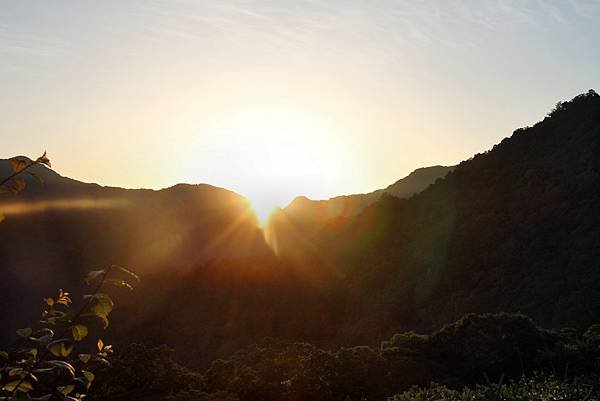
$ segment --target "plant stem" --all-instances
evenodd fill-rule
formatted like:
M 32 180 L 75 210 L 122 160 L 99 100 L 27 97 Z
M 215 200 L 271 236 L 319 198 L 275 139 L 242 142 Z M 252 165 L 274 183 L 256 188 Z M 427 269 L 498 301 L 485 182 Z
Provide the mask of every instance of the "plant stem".
M 33 161 L 27 165 L 27 166 L 20 170 L 12 173 L 12 174 L 7 177 L 0 182 L 0 187 L 4 185 L 12 179 L 17 176 L 21 174 L 34 165 L 38 164 L 38 162 L 34 161 Z

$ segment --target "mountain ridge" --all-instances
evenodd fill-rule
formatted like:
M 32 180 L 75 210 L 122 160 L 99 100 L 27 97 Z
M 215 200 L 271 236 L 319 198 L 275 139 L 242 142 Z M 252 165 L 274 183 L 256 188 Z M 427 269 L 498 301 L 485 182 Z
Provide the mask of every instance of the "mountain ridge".
M 311 232 L 274 231 L 275 242 L 290 244 L 260 253 L 236 253 L 226 247 L 213 259 L 195 258 L 168 247 L 174 243 L 191 252 L 214 236 L 204 226 L 188 227 L 196 215 L 165 198 L 139 216 L 105 212 L 97 219 L 87 220 L 75 213 L 57 220 L 55 214 L 43 214 L 44 219 L 8 219 L 0 227 L 7 242 L 0 244 L 0 282 L 38 287 L 31 294 L 60 285 L 46 280 L 43 286 L 30 280 L 78 274 L 74 266 L 87 268 L 90 249 L 101 255 L 119 242 L 90 242 L 90 227 L 109 230 L 115 240 L 152 234 L 149 242 L 131 242 L 131 250 L 159 250 L 169 256 L 162 261 L 176 268 L 182 260 L 188 268 L 159 270 L 147 274 L 137 290 L 121 299 L 108 339 L 117 341 L 165 342 L 176 349 L 179 360 L 199 367 L 268 336 L 297 341 L 308 341 L 326 348 L 361 344 L 374 344 L 396 333 L 412 330 L 428 332 L 469 313 L 522 312 L 544 327 L 568 326 L 582 328 L 600 320 L 600 229 L 600 97 L 592 90 L 558 106 L 548 117 L 531 127 L 518 129 L 491 149 L 460 163 L 448 174 L 408 200 L 386 195 L 352 216 L 331 220 Z M 35 244 L 53 240 L 57 246 L 40 251 L 37 271 L 17 270 L 31 261 Z M 13 306 L 18 294 L 9 288 L 0 292 L 0 310 L 23 311 Z M 244 208 L 234 207 L 214 223 L 225 232 Z M 241 244 L 243 238 L 258 238 L 250 220 L 245 220 L 244 230 L 224 242 Z M 122 265 L 126 253 L 108 253 Z M 39 223 L 52 228 L 47 232 L 38 229 Z M 164 211 L 173 212 L 162 224 Z M 25 247 L 14 238 L 28 240 Z M 63 270 L 51 270 L 49 266 L 60 266 Z
M 379 340 L 403 331 L 432 332 L 468 313 L 518 312 L 527 314 L 543 327 L 569 326 L 582 329 L 600 320 L 600 270 L 596 269 L 600 253 L 600 158 L 600 96 L 590 91 L 563 105 L 533 127 L 520 128 L 489 150 L 462 162 L 447 176 L 407 200 L 386 196 L 354 216 L 334 220 L 307 235 L 292 230 L 271 233 L 290 237 L 272 241 L 294 245 L 276 247 L 278 257 L 267 261 L 234 261 L 198 266 L 178 283 L 162 284 L 163 290 L 177 292 L 186 302 L 167 297 L 157 302 L 165 308 L 153 309 L 127 333 L 144 333 L 140 340 L 156 338 L 188 351 L 178 357 L 195 365 L 227 355 L 266 336 L 314 343 L 327 349 L 358 344 L 377 345 Z M 257 270 L 278 272 L 264 275 L 249 289 L 241 276 Z M 200 292 L 194 283 L 181 293 L 182 283 L 208 282 Z M 166 280 L 157 278 L 146 284 L 150 292 Z M 159 328 L 156 322 L 166 316 L 172 329 Z M 191 348 L 199 339 L 207 346 Z M 216 339 L 210 332 L 227 333 Z M 190 333 L 185 339 L 178 334 L 183 331 Z

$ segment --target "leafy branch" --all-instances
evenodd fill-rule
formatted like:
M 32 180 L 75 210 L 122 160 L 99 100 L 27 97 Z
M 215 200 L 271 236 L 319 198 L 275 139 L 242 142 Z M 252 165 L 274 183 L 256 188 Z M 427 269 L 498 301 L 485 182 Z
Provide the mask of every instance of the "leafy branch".
M 94 364 L 105 365 L 110 364 L 108 358 L 112 351 L 112 346 L 104 343 L 101 338 L 91 342 L 89 324 L 93 324 L 93 319 L 98 319 L 105 330 L 109 324 L 109 315 L 113 309 L 114 303 L 109 295 L 100 291 L 106 283 L 131 290 L 133 286 L 127 281 L 132 278 L 139 281 L 139 277 L 131 271 L 120 266 L 112 265 L 105 269 L 92 271 L 87 274 L 84 280 L 88 285 L 94 285 L 93 290 L 88 294 L 83 295 L 83 303 L 77 311 L 73 312 L 71 294 L 60 289 L 57 296 L 44 298 L 45 305 L 39 325 L 35 331 L 30 327 L 17 330 L 17 335 L 21 338 L 19 347 L 14 347 L 8 352 L 0 350 L 0 401 L 51 401 L 55 399 L 66 401 L 82 401 L 95 378 L 93 371 Z M 17 176 L 28 173 L 42 183 L 42 178 L 27 169 L 39 163 L 51 167 L 50 161 L 45 153 L 34 161 L 17 158 L 11 160 L 13 173 L 0 181 L 0 193 L 9 192 L 17 193 L 25 189 L 25 180 Z M 94 347 L 90 353 L 79 353 L 76 358 L 71 357 L 76 346 Z M 116 274 L 126 277 L 109 277 Z M 4 219 L 0 213 L 0 222 Z
M 35 178 L 38 182 L 42 183 L 43 181 L 42 177 L 32 171 L 28 171 L 32 166 L 40 164 L 46 165 L 47 167 L 51 167 L 51 163 L 45 151 L 42 155 L 35 160 L 31 160 L 24 158 L 17 158 L 11 159 L 12 173 L 8 176 L 0 181 L 0 193 L 17 193 L 26 188 L 25 179 L 18 177 L 26 173 Z M 0 222 L 5 219 L 3 215 L 0 211 Z
M 0 378 L 4 383 L 1 389 L 7 395 L 0 400 L 29 399 L 36 401 L 48 401 L 55 397 L 65 400 L 82 400 L 96 376 L 91 371 L 94 365 L 109 365 L 108 357 L 112 350 L 112 346 L 104 343 L 100 337 L 93 341 L 86 340 L 90 333 L 88 320 L 99 319 L 104 329 L 108 327 L 108 316 L 115 305 L 109 295 L 100 291 L 105 285 L 109 284 L 132 289 L 132 285 L 122 278 L 111 278 L 116 274 L 139 280 L 138 276 L 130 270 L 114 265 L 105 269 L 89 272 L 85 278 L 86 284 L 95 286 L 90 293 L 83 296 L 83 304 L 76 312 L 71 311 L 72 301 L 70 293 L 60 290 L 56 298 L 50 297 L 44 299 L 45 306 L 39 328 L 35 331 L 30 328 L 18 329 L 17 334 L 23 339 L 21 347 L 9 353 L 0 351 L 0 356 L 6 361 L 0 373 Z M 77 345 L 86 345 L 95 349 L 91 352 L 78 354 L 77 358 L 71 357 Z M 37 395 L 34 399 L 30 394 Z

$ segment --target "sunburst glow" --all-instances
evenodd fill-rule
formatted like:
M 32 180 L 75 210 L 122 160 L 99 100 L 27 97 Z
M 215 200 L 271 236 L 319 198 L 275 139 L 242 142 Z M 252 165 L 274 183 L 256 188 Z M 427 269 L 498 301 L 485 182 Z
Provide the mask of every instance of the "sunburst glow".
M 339 179 L 344 160 L 348 156 L 341 142 L 330 132 L 326 119 L 311 115 L 304 112 L 270 107 L 272 108 L 250 109 L 229 115 L 211 129 L 214 136 L 211 142 L 211 150 L 228 168 L 223 179 L 225 187 L 233 189 L 250 200 L 260 222 L 264 225 L 275 208 L 285 206 L 297 195 L 306 194 L 318 197 L 322 194 L 326 194 L 334 181 Z

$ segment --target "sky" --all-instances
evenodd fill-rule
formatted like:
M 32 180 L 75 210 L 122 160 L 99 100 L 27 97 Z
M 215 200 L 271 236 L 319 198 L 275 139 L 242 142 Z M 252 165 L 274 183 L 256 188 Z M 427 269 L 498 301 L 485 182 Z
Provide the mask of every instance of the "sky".
M 517 128 L 530 125 L 543 118 L 558 101 L 568 99 L 591 88 L 600 89 L 600 2 L 589 0 L 528 1 L 524 0 L 430 1 L 392 0 L 371 1 L 251 0 L 102 0 L 0 0 L 0 158 L 21 155 L 36 156 L 47 150 L 55 169 L 61 174 L 84 181 L 133 188 L 164 188 L 179 182 L 212 184 L 239 192 L 255 202 L 284 205 L 298 194 L 320 199 L 342 194 L 366 192 L 387 186 L 420 166 L 452 165 L 490 148 Z

